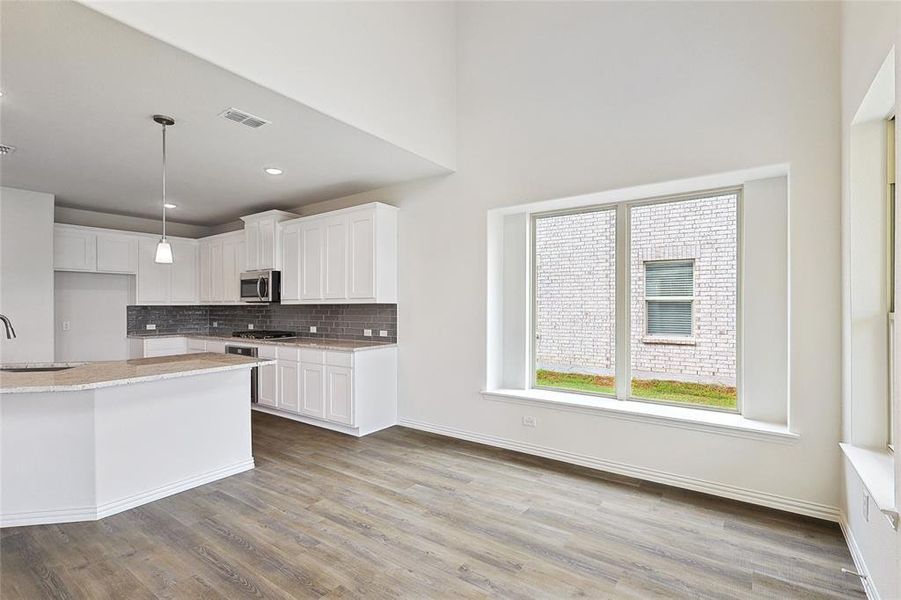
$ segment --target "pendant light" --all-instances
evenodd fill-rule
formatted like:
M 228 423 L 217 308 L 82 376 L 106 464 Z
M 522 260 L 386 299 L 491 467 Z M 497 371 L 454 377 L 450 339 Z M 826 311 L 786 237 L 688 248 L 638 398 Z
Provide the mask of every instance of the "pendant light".
M 173 118 L 163 115 L 154 115 L 153 120 L 162 126 L 162 236 L 157 246 L 154 262 L 162 264 L 173 264 L 173 258 L 172 250 L 166 236 L 166 208 L 167 203 L 166 196 L 166 130 L 168 126 L 172 126 L 176 123 Z

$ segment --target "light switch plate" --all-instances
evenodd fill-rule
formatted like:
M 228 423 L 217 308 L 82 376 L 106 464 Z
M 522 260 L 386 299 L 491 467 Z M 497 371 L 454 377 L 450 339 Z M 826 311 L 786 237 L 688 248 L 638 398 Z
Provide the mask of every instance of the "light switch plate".
M 145 327 L 146 330 L 156 330 L 156 324 L 146 324 Z
M 388 332 L 385 330 L 380 330 L 379 332 L 379 336 L 382 337 L 388 337 Z
M 315 326 L 310 326 L 309 328 L 309 332 L 312 333 L 316 333 L 317 331 L 317 327 Z
M 363 334 L 365 336 L 371 337 L 372 335 L 372 330 L 370 329 L 364 329 Z
M 70 331 L 71 327 L 71 322 L 69 321 L 62 321 L 62 330 L 65 331 Z
M 254 325 L 251 323 L 252 324 L 248 324 L 248 330 L 252 330 L 254 329 Z
M 216 328 L 218 327 L 218 323 L 217 321 L 213 321 L 212 323 L 212 327 Z

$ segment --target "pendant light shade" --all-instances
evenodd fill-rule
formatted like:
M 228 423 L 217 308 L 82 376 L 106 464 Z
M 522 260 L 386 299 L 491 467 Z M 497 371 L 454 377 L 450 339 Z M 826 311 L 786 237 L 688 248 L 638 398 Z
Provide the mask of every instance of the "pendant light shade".
M 173 264 L 173 257 L 170 243 L 164 238 L 162 238 L 157 245 L 154 262 L 162 264 Z
M 172 126 L 175 122 L 173 118 L 163 115 L 154 115 L 153 120 L 162 126 L 162 236 L 158 244 L 155 255 L 154 263 L 165 264 L 173 264 L 173 256 L 171 246 L 166 237 L 166 211 L 167 207 L 166 192 L 166 130 L 168 126 Z

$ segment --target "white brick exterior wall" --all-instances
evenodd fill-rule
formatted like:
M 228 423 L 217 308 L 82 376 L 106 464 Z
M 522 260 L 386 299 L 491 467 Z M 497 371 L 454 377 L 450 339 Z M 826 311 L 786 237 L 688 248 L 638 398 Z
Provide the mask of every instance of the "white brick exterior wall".
M 727 196 L 632 208 L 631 232 L 632 314 L 632 375 L 639 378 L 663 378 L 735 385 L 737 248 L 736 196 Z M 614 365 L 615 251 L 615 212 L 605 211 L 539 219 L 536 225 L 537 341 L 538 368 L 585 373 L 612 374 Z M 671 259 L 694 259 L 694 336 L 680 344 L 659 344 L 645 335 L 644 262 Z

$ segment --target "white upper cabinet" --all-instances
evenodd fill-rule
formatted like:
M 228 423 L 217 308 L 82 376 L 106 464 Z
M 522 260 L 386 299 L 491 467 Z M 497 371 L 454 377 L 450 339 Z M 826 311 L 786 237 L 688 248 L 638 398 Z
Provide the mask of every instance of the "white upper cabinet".
M 347 219 L 345 215 L 338 216 L 324 219 L 323 224 L 324 241 L 323 246 L 324 250 L 323 297 L 328 300 L 335 299 L 347 299 L 347 264 L 348 244 Z
M 171 284 L 171 270 L 170 265 L 158 264 L 154 262 L 158 239 L 144 238 L 139 241 L 138 270 L 136 290 L 138 304 L 169 304 Z
M 198 286 L 198 271 L 197 267 L 198 257 L 198 242 L 177 240 L 170 238 L 173 255 L 173 263 L 168 265 L 171 275 L 171 289 L 170 304 L 195 304 L 199 303 Z
M 232 233 L 219 235 L 201 240 L 199 246 L 199 278 L 200 302 L 206 304 L 227 304 L 239 302 L 239 270 L 243 261 L 239 260 L 239 256 L 245 246 L 244 237 L 245 233 L 240 231 Z
M 97 271 L 105 273 L 121 273 L 132 274 L 137 272 L 137 250 L 138 240 L 134 235 L 121 234 L 97 233 Z
M 97 264 L 96 259 L 96 232 L 83 229 L 56 225 L 54 229 L 54 270 L 84 271 L 96 271 Z
M 281 280 L 281 296 L 282 302 L 300 300 L 301 271 L 300 262 L 301 226 L 297 222 L 285 225 L 281 233 L 281 244 L 282 254 L 281 269 L 282 273 Z
M 133 274 L 137 272 L 138 244 L 139 234 L 70 225 L 56 224 L 54 228 L 54 270 Z
M 350 268 L 347 294 L 349 298 L 362 299 L 368 299 L 375 298 L 376 256 L 375 240 L 376 214 L 374 210 L 368 210 L 349 214 L 348 219 L 350 250 Z
M 323 297 L 322 290 L 323 268 L 323 225 L 321 220 L 313 220 L 300 223 L 301 235 L 300 256 L 299 260 L 301 286 L 300 300 L 320 301 Z
M 280 228 L 282 251 L 282 303 L 326 303 L 341 304 L 371 302 L 380 303 L 396 303 L 397 243 L 397 208 L 380 203 L 371 204 L 293 220 L 282 224 Z
M 173 254 L 173 264 L 158 264 L 154 261 L 157 244 L 159 240 L 155 238 L 141 237 L 139 241 L 137 279 L 136 291 L 137 295 L 137 304 L 199 304 L 199 280 L 198 276 L 199 246 L 196 240 L 169 238 Z
M 279 223 L 283 221 L 296 218 L 295 214 L 274 210 L 243 217 L 246 249 L 246 270 L 279 269 L 281 264 L 279 232 Z

